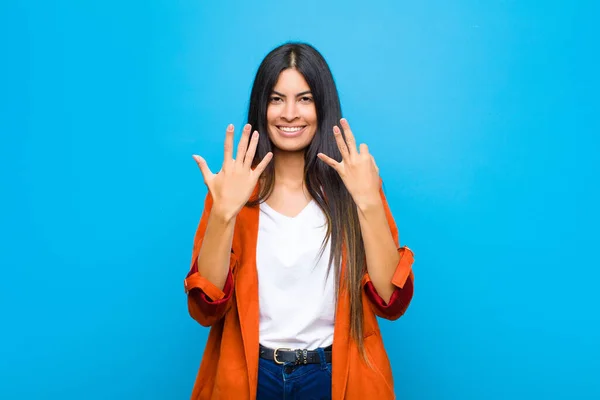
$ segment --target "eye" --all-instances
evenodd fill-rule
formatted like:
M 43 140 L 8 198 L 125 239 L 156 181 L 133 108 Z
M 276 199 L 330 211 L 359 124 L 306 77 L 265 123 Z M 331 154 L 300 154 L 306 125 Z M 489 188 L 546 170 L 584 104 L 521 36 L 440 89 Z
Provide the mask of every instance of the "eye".
M 282 98 L 278 96 L 271 96 L 269 100 L 272 103 L 277 103 L 282 101 Z
M 313 101 L 313 98 L 309 96 L 304 96 L 300 98 L 300 101 L 304 103 L 309 103 Z

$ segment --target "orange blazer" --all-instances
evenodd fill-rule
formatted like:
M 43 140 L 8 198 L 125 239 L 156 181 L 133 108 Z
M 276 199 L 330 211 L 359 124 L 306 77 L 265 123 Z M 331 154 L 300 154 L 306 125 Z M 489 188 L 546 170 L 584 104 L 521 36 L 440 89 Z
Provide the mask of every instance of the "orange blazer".
M 184 282 L 189 312 L 192 318 L 203 326 L 211 327 L 206 346 L 191 396 L 192 400 L 235 400 L 256 399 L 259 352 L 259 305 L 256 255 L 259 215 L 259 207 L 244 207 L 238 215 L 235 224 L 229 272 L 224 288 L 220 289 L 199 274 L 197 268 L 197 261 L 212 204 L 212 197 L 208 193 L 202 216 L 195 236 L 190 270 Z M 364 345 L 372 366 L 365 363 L 350 335 L 350 311 L 349 296 L 346 290 L 340 288 L 335 320 L 332 362 L 332 400 L 363 400 L 369 398 L 380 400 L 394 399 L 393 377 L 389 360 L 383 344 L 376 315 L 393 321 L 404 314 L 412 298 L 414 277 L 412 272 L 413 254 L 411 250 L 398 244 L 398 232 L 384 195 L 381 191 L 388 222 L 401 257 L 392 280 L 396 289 L 387 305 L 378 295 L 367 273 L 363 279 Z M 346 264 L 344 255 L 342 259 L 342 271 Z

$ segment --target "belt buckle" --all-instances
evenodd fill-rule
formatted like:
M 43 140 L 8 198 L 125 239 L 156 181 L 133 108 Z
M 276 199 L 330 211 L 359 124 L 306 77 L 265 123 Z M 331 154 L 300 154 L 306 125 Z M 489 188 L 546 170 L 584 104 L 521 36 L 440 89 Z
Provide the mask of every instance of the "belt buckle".
M 279 350 L 285 350 L 290 351 L 293 349 L 287 348 L 280 348 L 282 347 L 274 349 L 273 358 L 275 362 L 276 363 L 281 365 L 285 363 L 284 362 L 277 359 L 277 354 Z

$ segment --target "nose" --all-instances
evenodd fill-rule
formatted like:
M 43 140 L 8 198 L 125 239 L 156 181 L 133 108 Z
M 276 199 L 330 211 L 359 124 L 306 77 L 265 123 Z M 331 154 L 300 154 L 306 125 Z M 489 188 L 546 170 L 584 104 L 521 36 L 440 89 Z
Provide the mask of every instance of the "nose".
M 287 121 L 292 121 L 297 118 L 297 110 L 296 103 L 293 101 L 288 101 L 283 108 L 281 118 Z

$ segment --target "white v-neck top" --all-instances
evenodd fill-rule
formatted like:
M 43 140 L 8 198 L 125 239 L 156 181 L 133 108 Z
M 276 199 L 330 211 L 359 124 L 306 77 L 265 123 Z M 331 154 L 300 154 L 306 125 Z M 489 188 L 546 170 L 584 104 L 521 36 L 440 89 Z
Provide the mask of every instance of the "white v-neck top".
M 330 249 L 329 240 L 320 258 L 320 250 L 326 231 L 326 217 L 315 201 L 311 201 L 296 217 L 288 217 L 276 211 L 264 202 L 260 204 L 257 256 L 260 319 L 259 328 L 259 342 L 264 346 L 272 348 L 312 349 L 330 346 L 333 342 L 335 306 L 335 295 L 334 268 L 328 268 Z

